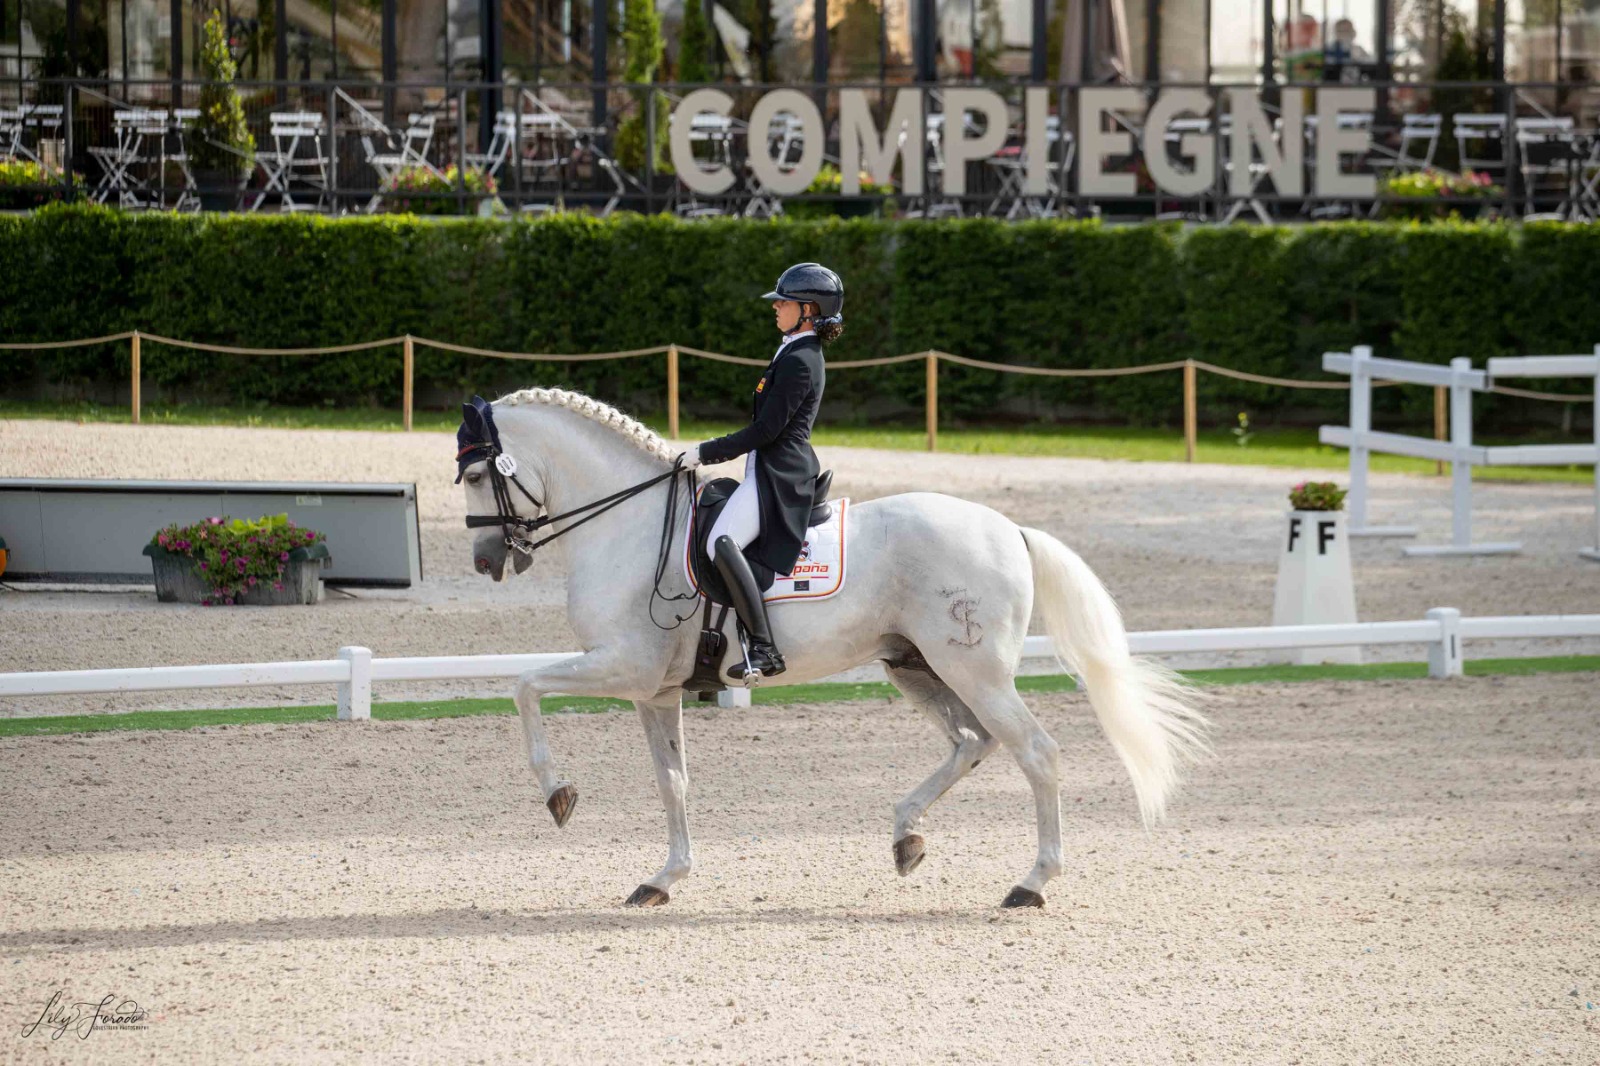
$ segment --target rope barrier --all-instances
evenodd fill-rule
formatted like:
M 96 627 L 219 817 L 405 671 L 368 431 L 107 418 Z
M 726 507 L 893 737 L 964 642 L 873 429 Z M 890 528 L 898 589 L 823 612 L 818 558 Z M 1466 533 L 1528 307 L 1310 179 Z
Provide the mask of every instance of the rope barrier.
M 459 353 L 520 361 L 580 362 L 619 358 L 630 358 L 665 353 L 670 346 L 664 345 L 624 351 L 581 354 L 551 354 L 517 353 L 471 347 L 414 336 L 411 341 L 415 344 Z M 692 351 L 680 346 L 679 351 Z
M 1557 402 L 1576 403 L 1588 403 L 1594 400 L 1594 394 L 1557 394 L 1496 385 L 1490 387 L 1488 391 L 1516 397 Z
M 134 331 L 127 331 L 101 337 L 81 340 L 54 342 L 20 343 L 6 343 L 0 344 L 0 350 L 43 350 L 68 348 L 120 340 L 129 339 L 134 335 Z
M 404 344 L 405 337 L 399 336 L 378 341 L 317 348 L 285 348 L 281 349 L 249 348 L 184 341 L 139 331 L 133 331 L 142 339 L 158 343 L 184 348 L 225 354 L 244 355 L 287 356 L 334 354 Z
M 1187 363 L 1183 360 L 1134 367 L 1079 369 L 1049 368 L 997 363 L 974 359 L 940 351 L 931 353 L 941 360 L 961 365 L 1004 372 L 1041 376 L 1064 377 L 1111 377 L 1135 375 L 1182 369 Z M 916 358 L 924 358 L 920 353 Z

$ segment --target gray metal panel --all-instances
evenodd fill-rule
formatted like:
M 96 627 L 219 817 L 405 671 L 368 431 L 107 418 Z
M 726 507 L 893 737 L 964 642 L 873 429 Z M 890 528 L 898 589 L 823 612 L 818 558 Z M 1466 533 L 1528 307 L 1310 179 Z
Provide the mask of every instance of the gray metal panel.
M 88 580 L 151 583 L 151 564 L 140 552 L 161 526 L 222 514 L 242 519 L 286 512 L 293 522 L 326 534 L 333 564 L 322 573 L 326 583 L 406 587 L 421 581 L 421 558 L 414 484 L 394 484 L 107 481 L 31 479 L 0 479 L 0 530 L 12 551 L 7 577 L 19 580 Z

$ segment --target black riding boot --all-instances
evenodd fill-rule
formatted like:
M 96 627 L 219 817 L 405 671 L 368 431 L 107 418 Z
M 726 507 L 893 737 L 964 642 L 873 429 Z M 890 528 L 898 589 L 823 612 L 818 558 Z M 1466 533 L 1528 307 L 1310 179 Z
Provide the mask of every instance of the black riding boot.
M 748 562 L 734 540 L 725 535 L 718 538 L 715 544 L 714 562 L 727 588 L 734 607 L 748 637 L 748 660 L 730 668 L 729 673 L 735 679 L 745 679 L 748 673 L 754 682 L 782 673 L 787 667 L 773 642 L 765 604 Z

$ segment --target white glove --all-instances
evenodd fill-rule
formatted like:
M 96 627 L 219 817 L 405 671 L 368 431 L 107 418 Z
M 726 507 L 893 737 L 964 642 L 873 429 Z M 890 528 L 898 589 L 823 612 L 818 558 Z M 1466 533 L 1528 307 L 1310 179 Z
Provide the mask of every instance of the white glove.
M 699 446 L 695 445 L 681 455 L 683 468 L 692 470 L 704 465 L 699 453 Z

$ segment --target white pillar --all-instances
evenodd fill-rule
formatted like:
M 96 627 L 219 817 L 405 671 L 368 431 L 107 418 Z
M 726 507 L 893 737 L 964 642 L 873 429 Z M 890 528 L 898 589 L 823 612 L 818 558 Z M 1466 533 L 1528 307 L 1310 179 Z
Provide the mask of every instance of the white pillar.
M 1460 634 L 1460 610 L 1452 608 L 1435 608 L 1426 611 L 1426 618 L 1441 623 L 1441 641 L 1429 645 L 1428 653 L 1429 673 L 1430 678 L 1446 678 L 1464 676 L 1464 659 Z
M 741 687 L 735 687 L 723 690 L 717 693 L 717 703 L 719 707 L 728 708 L 748 707 L 752 706 L 751 690 Z
M 1285 536 L 1281 546 L 1272 620 L 1273 626 L 1282 626 L 1356 623 L 1357 615 L 1345 512 L 1335 511 L 1289 511 Z M 1275 654 L 1273 661 L 1305 664 L 1362 662 L 1359 646 L 1292 648 Z
M 370 720 L 371 711 L 372 650 L 358 646 L 347 646 L 339 649 L 338 658 L 350 662 L 351 678 L 338 686 L 337 719 L 341 721 Z

